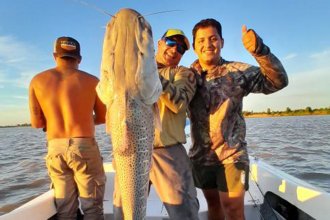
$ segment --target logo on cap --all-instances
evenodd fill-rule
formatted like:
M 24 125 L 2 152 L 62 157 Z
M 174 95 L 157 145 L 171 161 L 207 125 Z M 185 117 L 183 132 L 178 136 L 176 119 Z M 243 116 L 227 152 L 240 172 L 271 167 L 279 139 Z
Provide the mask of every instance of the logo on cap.
M 62 41 L 61 40 L 60 45 L 61 48 L 69 51 L 76 50 L 76 44 L 74 42 L 70 41 Z
M 70 57 L 78 59 L 81 59 L 80 50 L 80 46 L 78 41 L 73 38 L 69 37 L 60 37 L 55 41 L 54 48 L 54 53 L 57 54 L 58 57 Z

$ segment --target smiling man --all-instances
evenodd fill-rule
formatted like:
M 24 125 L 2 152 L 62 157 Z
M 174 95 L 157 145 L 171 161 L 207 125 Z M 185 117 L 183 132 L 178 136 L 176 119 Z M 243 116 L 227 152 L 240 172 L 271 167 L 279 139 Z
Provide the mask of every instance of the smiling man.
M 198 206 L 197 195 L 193 180 L 189 158 L 183 145 L 186 141 L 185 131 L 186 113 L 188 105 L 194 94 L 196 84 L 194 74 L 190 69 L 178 65 L 185 51 L 189 49 L 189 41 L 181 30 L 177 29 L 168 29 L 158 42 L 158 49 L 156 55 L 156 60 L 158 67 L 159 76 L 161 80 L 163 91 L 157 103 L 160 112 L 161 128 L 156 128 L 155 133 L 154 148 L 152 156 L 152 164 L 150 172 L 150 180 L 164 205 L 168 213 L 170 219 L 177 220 L 198 220 Z M 114 206 L 115 219 L 123 219 L 121 209 L 121 197 L 115 184 Z
M 150 179 L 165 206 L 170 218 L 179 220 L 187 219 L 191 220 L 198 219 L 198 203 L 196 190 L 194 186 L 189 159 L 185 149 L 182 144 L 186 142 L 185 128 L 187 108 L 195 92 L 196 81 L 193 73 L 190 69 L 178 65 L 186 50 L 189 50 L 189 42 L 184 33 L 178 29 L 168 29 L 158 42 L 158 49 L 156 55 L 156 59 L 159 74 L 163 87 L 163 91 L 158 102 L 161 121 L 161 130 L 156 128 L 155 135 L 153 158 L 153 163 L 150 174 Z
M 189 106 L 189 115 L 191 122 L 191 129 L 192 145 L 189 154 L 193 164 L 193 174 L 196 187 L 201 188 L 207 201 L 209 219 L 218 219 L 240 220 L 244 219 L 244 194 L 248 187 L 249 162 L 245 137 L 246 127 L 242 112 L 243 98 L 251 93 L 260 93 L 269 94 L 284 88 L 288 83 L 287 75 L 281 63 L 270 51 L 259 36 L 252 30 L 248 30 L 243 25 L 242 32 L 243 45 L 256 60 L 260 67 L 238 62 L 226 61 L 221 56 L 221 50 L 225 44 L 222 35 L 222 28 L 220 23 L 213 19 L 205 19 L 196 24 L 193 30 L 193 46 L 198 58 L 191 66 L 196 70 L 197 88 L 196 93 Z

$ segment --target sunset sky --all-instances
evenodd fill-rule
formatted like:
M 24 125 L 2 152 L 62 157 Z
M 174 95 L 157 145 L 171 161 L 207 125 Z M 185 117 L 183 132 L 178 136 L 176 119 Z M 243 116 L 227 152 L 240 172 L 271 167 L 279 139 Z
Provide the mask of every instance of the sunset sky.
M 244 100 L 244 110 L 251 111 L 284 110 L 288 107 L 292 109 L 303 108 L 309 106 L 313 108 L 330 107 L 330 30 L 329 26 L 330 16 L 330 1 L 326 0 L 307 1 L 307 0 L 278 1 L 242 0 L 203 0 L 161 1 L 147 0 L 133 1 L 87 0 L 83 1 L 75 0 L 0 0 L 0 125 L 9 125 L 21 123 L 29 123 L 28 96 L 28 86 L 32 77 L 41 71 L 51 68 L 55 65 L 52 54 L 54 40 L 60 36 L 72 36 L 80 42 L 83 57 L 80 69 L 99 77 L 102 45 L 106 24 L 111 18 L 101 11 L 114 14 L 121 8 L 132 8 L 142 13 L 152 26 L 155 45 L 157 41 L 169 27 L 183 29 L 192 44 L 192 37 L 191 30 L 198 21 L 205 18 L 214 18 L 221 22 L 223 29 L 223 35 L 225 42 L 221 55 L 227 60 L 240 61 L 256 65 L 255 61 L 244 48 L 241 41 L 241 28 L 243 24 L 257 32 L 275 55 L 281 60 L 289 76 L 289 86 L 277 93 L 270 95 L 252 94 Z M 191 49 L 184 56 L 181 65 L 189 66 L 197 57 Z

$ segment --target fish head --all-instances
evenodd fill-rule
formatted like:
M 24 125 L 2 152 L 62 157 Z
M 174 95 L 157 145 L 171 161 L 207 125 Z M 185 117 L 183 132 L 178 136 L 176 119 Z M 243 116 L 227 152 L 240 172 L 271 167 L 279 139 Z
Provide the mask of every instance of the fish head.
M 114 81 L 114 91 L 125 91 L 134 98 L 140 100 L 146 104 L 152 104 L 157 101 L 162 89 L 156 65 L 154 43 L 152 33 L 152 29 L 148 21 L 138 12 L 133 9 L 123 8 L 116 13 L 107 26 L 107 32 L 104 45 L 106 45 L 107 49 L 111 56 L 107 62 L 110 62 L 110 73 L 115 77 L 111 77 Z

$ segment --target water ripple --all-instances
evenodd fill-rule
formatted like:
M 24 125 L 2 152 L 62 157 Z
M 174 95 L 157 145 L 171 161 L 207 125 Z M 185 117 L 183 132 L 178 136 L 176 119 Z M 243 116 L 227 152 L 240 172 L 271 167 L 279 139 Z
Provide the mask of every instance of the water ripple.
M 252 118 L 246 120 L 247 126 L 247 138 L 249 154 L 261 158 L 268 163 L 292 175 L 302 179 L 329 192 L 330 192 L 330 116 L 316 116 L 314 117 L 290 117 L 268 118 Z M 0 167 L 1 171 L 0 182 L 0 215 L 13 209 L 48 190 L 50 182 L 48 176 L 44 158 L 47 151 L 46 146 L 45 133 L 39 130 L 26 127 L 24 128 L 0 128 Z M 105 132 L 105 125 L 99 125 L 96 130 L 96 139 L 99 145 L 101 153 L 105 161 L 111 161 L 111 141 L 109 137 Z
M 314 116 L 292 117 L 266 118 L 251 118 L 246 120 L 247 126 L 247 136 L 249 154 L 263 159 L 272 165 L 294 176 L 304 180 L 329 192 L 330 192 L 330 132 L 330 116 Z

